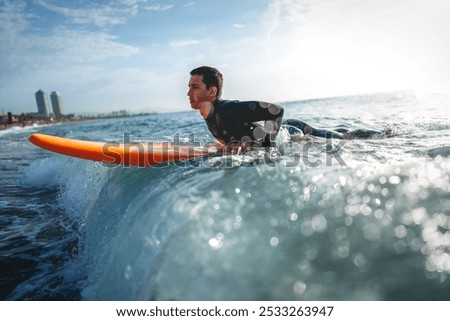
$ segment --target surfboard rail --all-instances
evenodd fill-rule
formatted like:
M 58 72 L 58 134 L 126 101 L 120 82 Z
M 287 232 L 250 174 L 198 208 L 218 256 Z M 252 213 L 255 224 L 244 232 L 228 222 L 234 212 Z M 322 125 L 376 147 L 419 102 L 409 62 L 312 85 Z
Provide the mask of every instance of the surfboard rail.
M 151 142 L 143 143 L 138 142 L 134 143 L 102 142 L 81 140 L 36 133 L 29 136 L 29 141 L 35 145 L 46 150 L 65 155 L 89 160 L 107 163 L 131 166 L 146 167 L 174 161 L 178 161 L 214 155 L 218 152 L 200 147 L 180 145 L 175 145 L 168 143 L 155 143 Z

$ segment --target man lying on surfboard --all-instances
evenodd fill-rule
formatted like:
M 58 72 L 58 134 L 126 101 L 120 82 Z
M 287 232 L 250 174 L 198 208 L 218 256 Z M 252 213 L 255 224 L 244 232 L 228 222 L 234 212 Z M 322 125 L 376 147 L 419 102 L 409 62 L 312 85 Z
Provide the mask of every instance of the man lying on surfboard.
M 282 106 L 256 101 L 245 101 L 245 102 L 225 100 L 221 99 L 223 80 L 222 74 L 215 68 L 203 66 L 192 70 L 188 86 L 189 90 L 187 94 L 189 98 L 192 109 L 199 110 L 213 136 L 222 144 L 228 147 L 248 146 L 257 147 L 269 147 L 280 129 L 284 110 Z
M 350 131 L 344 128 L 332 130 L 315 128 L 300 120 L 290 119 L 282 122 L 284 110 L 282 106 L 275 104 L 257 101 L 235 101 L 221 99 L 223 83 L 223 76 L 215 67 L 202 66 L 191 71 L 190 75 L 188 96 L 192 109 L 198 110 L 205 120 L 210 132 L 219 142 L 222 147 L 266 147 L 271 146 L 283 123 L 291 134 L 308 134 L 319 137 L 345 139 L 381 137 L 384 133 L 389 136 L 390 132 L 383 133 L 378 131 L 361 129 Z

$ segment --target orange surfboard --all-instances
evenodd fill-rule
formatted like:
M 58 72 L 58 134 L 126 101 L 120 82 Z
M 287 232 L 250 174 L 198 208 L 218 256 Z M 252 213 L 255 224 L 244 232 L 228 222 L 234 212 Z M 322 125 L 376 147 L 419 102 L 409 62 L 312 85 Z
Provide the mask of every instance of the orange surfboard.
M 178 145 L 173 145 L 169 143 L 130 143 L 126 144 L 113 142 L 98 142 L 72 139 L 42 134 L 33 134 L 29 137 L 29 141 L 39 147 L 57 153 L 79 158 L 108 163 L 144 167 L 175 161 L 201 157 L 211 156 L 218 153 L 215 149 L 208 150 L 201 147 Z

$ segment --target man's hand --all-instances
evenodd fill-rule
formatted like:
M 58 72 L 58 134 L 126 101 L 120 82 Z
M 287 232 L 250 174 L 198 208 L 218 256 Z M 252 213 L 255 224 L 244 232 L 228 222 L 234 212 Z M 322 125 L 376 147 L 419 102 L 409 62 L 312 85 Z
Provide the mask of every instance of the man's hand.
M 210 143 L 203 146 L 204 150 L 208 153 L 213 154 L 222 153 L 225 149 L 226 151 L 226 146 L 223 144 L 219 142 L 215 142 L 217 143 Z

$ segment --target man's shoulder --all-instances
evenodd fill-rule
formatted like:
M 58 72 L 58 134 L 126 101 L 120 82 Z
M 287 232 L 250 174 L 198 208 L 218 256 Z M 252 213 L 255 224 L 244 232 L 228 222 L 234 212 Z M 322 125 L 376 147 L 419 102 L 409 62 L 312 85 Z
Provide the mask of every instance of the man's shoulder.
M 236 100 L 229 100 L 217 99 L 215 103 L 214 102 L 214 107 L 221 109 L 221 108 L 234 107 L 246 107 L 250 109 L 251 110 L 263 108 L 261 109 L 269 109 L 270 107 L 275 108 L 283 109 L 283 107 L 278 104 L 255 100 L 244 101 Z
M 245 101 L 235 100 L 228 100 L 218 99 L 214 104 L 215 107 L 221 107 L 225 108 L 230 107 L 251 107 L 259 105 L 261 106 L 266 105 L 270 105 L 270 104 L 254 100 Z
M 231 100 L 217 99 L 214 104 L 215 107 L 222 107 L 236 105 L 242 102 L 238 101 L 240 100 Z

